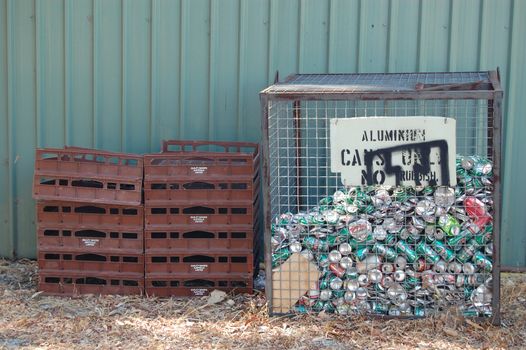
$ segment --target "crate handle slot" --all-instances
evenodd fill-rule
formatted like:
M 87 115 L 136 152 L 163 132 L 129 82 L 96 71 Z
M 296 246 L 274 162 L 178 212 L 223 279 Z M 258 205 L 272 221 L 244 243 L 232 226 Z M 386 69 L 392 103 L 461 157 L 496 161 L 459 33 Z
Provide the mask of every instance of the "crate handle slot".
M 139 161 L 136 159 L 123 159 L 122 163 L 123 165 L 132 166 L 134 167 L 138 166 Z
M 57 206 L 44 206 L 43 211 L 44 212 L 59 212 L 59 207 Z
M 107 258 L 105 256 L 96 254 L 80 254 L 82 255 L 77 255 L 75 258 L 75 260 L 80 261 L 98 261 L 103 262 L 107 261 Z
M 247 209 L 245 208 L 231 208 L 231 213 L 235 215 L 243 215 L 247 214 Z
M 215 285 L 214 281 L 200 279 L 196 279 L 194 280 L 188 280 L 184 282 L 184 286 L 187 287 L 214 287 Z
M 136 209 L 123 209 L 122 212 L 123 215 L 138 215 L 138 210 Z
M 85 180 L 74 180 L 71 182 L 71 186 L 76 187 L 99 188 L 102 189 L 103 187 L 103 183 L 99 181 L 92 180 L 88 180 L 84 179 Z
M 166 239 L 167 237 L 167 232 L 152 232 L 151 234 L 151 238 L 154 239 Z
M 75 213 L 79 213 L 96 214 L 105 214 L 107 210 L 101 207 L 93 206 L 79 206 L 81 207 L 76 207 L 74 210 Z
M 231 281 L 231 287 L 236 288 L 246 288 L 248 286 L 246 282 L 244 281 Z
M 191 182 L 183 184 L 183 188 L 189 190 L 211 189 L 215 189 L 215 185 L 211 183 L 203 182 Z
M 58 284 L 60 283 L 60 278 L 58 277 L 46 277 L 44 280 L 45 283 L 49 283 Z
M 153 183 L 150 185 L 150 189 L 155 190 L 166 190 L 167 188 L 167 184 L 163 183 Z
M 44 153 L 41 155 L 41 159 L 44 160 L 57 160 L 59 156 L 58 155 L 57 153 Z
M 200 255 L 191 255 L 193 256 L 188 256 L 183 258 L 183 262 L 186 263 L 196 262 L 197 263 L 211 263 L 215 262 L 215 258 L 210 256 Z
M 87 278 L 82 278 L 76 279 L 75 283 L 77 284 L 81 284 L 100 285 L 106 285 L 107 283 L 107 281 L 106 280 L 94 277 L 85 277 Z
M 119 189 L 122 190 L 126 190 L 131 191 L 135 190 L 135 186 L 134 184 L 122 183 L 119 185 Z
M 183 234 L 183 238 L 194 239 L 199 239 L 206 238 L 208 239 L 215 238 L 215 237 L 214 233 L 205 231 L 189 231 L 191 232 L 186 232 Z
M 247 233 L 245 232 L 232 232 L 231 234 L 231 238 L 236 239 L 246 239 L 247 235 Z
M 139 262 L 139 258 L 137 257 L 124 256 L 122 259 L 123 262 L 128 263 L 137 263 Z
M 44 236 L 59 236 L 59 231 L 57 230 L 44 230 Z
M 248 185 L 245 183 L 232 183 L 231 185 L 231 189 L 238 190 L 244 190 L 248 188 Z
M 101 231 L 93 230 L 81 230 L 75 232 L 75 237 L 94 238 L 104 238 L 106 237 L 106 233 Z
M 183 210 L 183 214 L 214 214 L 215 212 L 216 211 L 212 208 L 201 206 L 195 206 L 193 207 L 184 208 Z
M 39 183 L 42 185 L 55 185 L 56 181 L 55 179 L 45 178 L 40 178 Z
M 60 260 L 60 254 L 45 254 L 44 257 L 45 259 L 50 260 Z
M 168 257 L 161 256 L 163 257 L 155 256 L 151 258 L 151 262 L 154 263 L 166 263 L 168 259 L 166 258 Z
M 215 160 L 211 158 L 201 157 L 188 157 L 190 158 L 186 158 L 185 161 L 205 162 L 214 162 Z

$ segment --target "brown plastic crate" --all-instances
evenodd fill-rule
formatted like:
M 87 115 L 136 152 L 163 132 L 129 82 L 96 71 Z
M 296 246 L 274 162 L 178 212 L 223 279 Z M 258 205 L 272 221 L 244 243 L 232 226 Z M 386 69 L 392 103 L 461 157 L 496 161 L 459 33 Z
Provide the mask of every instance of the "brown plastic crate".
M 33 186 L 33 197 L 42 200 L 65 200 L 79 202 L 131 205 L 141 205 L 142 194 L 143 162 L 142 156 L 77 148 L 58 149 L 49 148 L 36 150 L 34 179 Z
M 33 198 L 40 200 L 57 200 L 72 201 L 88 203 L 110 203 L 120 205 L 140 205 L 142 197 L 141 190 L 142 183 L 121 182 L 117 179 L 104 178 L 88 179 L 84 177 L 56 176 L 53 174 L 48 174 L 40 173 L 35 176 Z
M 199 201 L 209 203 L 229 201 L 241 201 L 251 203 L 257 198 L 260 188 L 260 179 L 257 175 L 254 179 L 234 179 L 230 177 L 218 180 L 196 180 L 195 177 L 187 178 L 182 177 L 177 180 L 169 181 L 145 181 L 144 188 L 145 204 L 149 206 L 168 201 L 180 201 L 195 202 Z
M 207 295 L 214 290 L 221 290 L 226 292 L 241 293 L 253 293 L 253 280 L 251 274 L 212 274 L 201 277 L 197 277 L 194 275 L 177 275 L 155 274 L 147 274 L 145 279 L 146 291 L 146 295 L 162 297 L 179 296 L 183 297 L 190 296 L 200 296 Z
M 235 251 L 229 250 L 221 252 L 194 251 L 190 252 L 186 251 L 182 252 L 150 253 L 145 253 L 145 273 L 187 274 L 204 275 L 219 273 L 253 273 L 254 267 L 254 261 L 252 251 Z
M 51 270 L 64 270 L 88 272 L 144 273 L 144 255 L 135 251 L 103 252 L 89 253 L 81 249 L 78 250 L 53 248 L 55 249 L 49 251 L 39 250 L 38 255 L 38 265 L 40 269 Z
M 212 251 L 229 249 L 238 250 L 252 250 L 254 245 L 255 233 L 253 226 L 233 225 L 215 225 L 200 229 L 195 227 L 195 225 L 174 225 L 176 226 L 158 227 L 153 230 L 145 230 L 145 252 L 179 249 Z
M 154 207 L 147 206 L 145 209 L 145 226 L 147 230 L 153 230 L 156 226 L 177 225 L 253 225 L 259 211 L 251 205 L 230 201 L 223 204 L 207 204 L 201 205 L 177 204 L 173 202 L 166 202 Z
M 197 179 L 222 179 L 228 177 L 235 176 L 239 179 L 251 179 L 258 173 L 260 164 L 259 149 L 258 145 L 254 143 L 230 142 L 188 141 L 163 141 L 163 153 L 144 155 L 145 167 L 145 181 L 152 181 L 177 179 L 181 176 L 193 177 Z M 219 149 L 219 151 L 211 151 L 210 148 Z
M 117 227 L 138 228 L 142 229 L 144 220 L 143 206 L 123 206 L 104 204 L 80 203 L 56 201 L 39 201 L 37 204 L 37 220 L 38 224 L 53 225 L 64 225 L 93 228 L 100 227 Z
M 111 152 L 93 149 L 76 147 L 66 147 L 65 149 L 53 148 L 44 148 L 36 150 L 36 170 L 41 171 L 74 176 L 80 175 L 90 177 L 107 176 L 111 177 L 131 180 L 142 177 L 143 173 L 143 160 L 141 155 Z
M 62 249 L 83 250 L 87 252 L 94 252 L 103 251 L 107 252 L 116 251 L 134 251 L 140 254 L 144 251 L 143 229 L 127 229 L 123 227 L 116 227 L 109 229 L 91 228 L 87 229 L 76 226 L 58 226 L 39 224 L 37 231 L 37 235 L 38 249 L 46 251 L 58 248 Z
M 97 294 L 108 295 L 112 294 L 127 295 L 144 295 L 144 275 L 140 274 L 106 273 L 96 273 L 80 271 L 39 270 L 39 282 L 38 289 L 49 295 L 54 295 L 73 296 L 83 294 Z

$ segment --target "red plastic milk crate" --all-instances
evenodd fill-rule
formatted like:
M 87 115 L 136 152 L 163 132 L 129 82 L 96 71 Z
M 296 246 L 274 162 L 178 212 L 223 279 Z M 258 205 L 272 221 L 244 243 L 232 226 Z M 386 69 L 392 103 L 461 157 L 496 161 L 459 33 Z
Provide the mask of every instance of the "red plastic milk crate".
M 158 252 L 146 253 L 145 259 L 146 261 L 146 273 L 187 274 L 203 275 L 218 273 L 252 273 L 254 266 L 252 251 L 225 251 L 221 252 L 197 251 L 184 251 Z
M 146 295 L 151 296 L 165 297 L 174 296 L 201 296 L 210 294 L 215 289 L 227 292 L 240 293 L 252 293 L 253 289 L 253 278 L 252 274 L 230 274 L 210 274 L 202 276 L 196 276 L 193 274 L 180 274 L 176 275 L 160 274 L 147 274 L 145 279 L 146 291 Z
M 145 222 L 147 230 L 159 225 L 163 226 L 170 225 L 194 225 L 198 226 L 217 225 L 254 225 L 257 214 L 257 209 L 250 205 L 237 204 L 230 201 L 223 204 L 214 204 L 212 205 L 204 203 L 200 205 L 196 203 L 192 204 L 179 204 L 172 202 L 168 202 L 158 206 L 145 208 Z
M 44 270 L 62 270 L 74 272 L 90 272 L 94 276 L 100 273 L 110 272 L 117 273 L 131 273 L 144 274 L 144 255 L 135 251 L 128 251 L 121 250 L 117 252 L 96 252 L 80 249 L 76 251 L 71 249 L 55 249 L 48 251 L 39 250 L 38 255 L 38 261 L 39 269 Z
M 55 201 L 39 201 L 37 204 L 37 223 L 54 226 L 63 225 L 94 228 L 105 227 L 116 227 L 132 229 L 143 229 L 143 225 L 144 215 L 142 206 L 123 206 L 104 204 L 83 203 Z
M 40 200 L 62 200 L 78 202 L 130 205 L 141 205 L 142 198 L 143 156 L 78 148 L 69 148 L 63 149 L 47 148 L 36 150 L 34 179 L 33 184 L 33 198 Z
M 198 181 L 202 179 L 246 179 L 251 180 L 259 171 L 260 161 L 258 145 L 253 143 L 233 142 L 181 141 L 163 141 L 163 153 L 146 155 L 144 168 L 145 181 L 163 181 L 178 180 L 185 177 Z
M 103 251 L 112 251 L 116 252 L 123 251 L 133 251 L 138 254 L 142 254 L 144 245 L 142 228 L 136 228 L 132 229 L 123 227 L 103 228 L 98 227 L 92 228 L 82 228 L 78 226 L 70 225 L 61 226 L 45 225 L 39 225 L 37 231 L 38 249 L 50 251 L 56 249 L 65 249 L 90 251 L 94 252 Z
M 149 229 L 145 230 L 145 250 L 148 252 L 152 251 L 175 250 L 203 250 L 207 251 L 236 250 L 245 250 L 252 251 L 257 234 L 252 226 L 240 225 L 209 225 L 204 228 L 200 228 L 193 225 L 177 225 L 176 227 L 172 226 L 158 226 L 153 229 Z
M 117 273 L 105 272 L 94 275 L 90 272 L 82 271 L 44 270 L 39 272 L 39 282 L 38 289 L 49 295 L 72 296 L 83 294 L 107 295 L 111 294 L 126 295 L 144 295 L 144 274 L 131 273 Z

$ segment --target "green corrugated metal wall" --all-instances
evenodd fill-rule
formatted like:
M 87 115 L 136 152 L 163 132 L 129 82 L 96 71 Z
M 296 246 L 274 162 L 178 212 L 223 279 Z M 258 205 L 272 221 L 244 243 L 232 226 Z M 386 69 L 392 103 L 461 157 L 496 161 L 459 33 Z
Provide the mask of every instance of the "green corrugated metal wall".
M 160 140 L 166 138 L 260 141 L 260 114 L 258 91 L 273 81 L 276 69 L 283 76 L 296 72 L 364 72 L 486 70 L 500 66 L 505 90 L 505 154 L 503 236 L 503 264 L 526 267 L 526 228 L 524 224 L 526 189 L 525 142 L 521 134 L 526 128 L 526 20 L 526 0 L 353 0 L 221 0 L 0 0 L 0 223 L 0 256 L 35 256 L 34 201 L 30 198 L 34 147 L 72 145 L 136 152 L 158 151 Z

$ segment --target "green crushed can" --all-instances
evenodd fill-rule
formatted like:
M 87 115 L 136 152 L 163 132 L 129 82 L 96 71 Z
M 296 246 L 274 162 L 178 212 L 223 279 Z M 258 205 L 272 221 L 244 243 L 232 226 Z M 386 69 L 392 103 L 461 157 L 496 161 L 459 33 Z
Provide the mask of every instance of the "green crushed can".
M 493 268 L 493 266 L 492 261 L 481 252 L 480 251 L 476 251 L 473 256 L 472 261 L 482 270 L 486 272 L 491 272 Z
M 416 248 L 416 252 L 423 256 L 426 260 L 427 261 L 432 264 L 436 264 L 440 259 L 440 255 L 436 252 L 428 245 L 423 241 L 417 245 Z
M 446 246 L 443 242 L 437 240 L 430 244 L 438 254 L 443 259 L 448 263 L 452 261 L 455 257 L 455 255 L 453 251 Z
M 303 245 L 307 248 L 313 251 L 327 251 L 329 247 L 328 242 L 324 240 L 318 239 L 312 236 L 308 236 L 310 237 L 306 237 L 303 241 Z
M 389 309 L 389 305 L 385 303 L 383 303 L 379 301 L 376 301 L 372 303 L 372 311 L 373 309 L 374 313 L 381 314 L 387 314 Z
M 447 243 L 452 249 L 456 250 L 456 251 L 461 249 L 463 244 L 464 244 L 470 239 L 474 236 L 473 235 L 470 230 L 462 230 L 457 236 L 453 236 L 449 237 L 446 239 Z
M 421 306 L 415 306 L 414 309 L 414 315 L 418 317 L 424 317 L 426 313 L 425 310 L 425 308 Z
M 328 267 L 330 263 L 329 259 L 328 258 L 328 254 L 320 254 L 318 257 L 318 265 L 323 268 Z
M 304 305 L 295 305 L 294 307 L 294 311 L 298 313 L 307 313 L 308 311 L 307 307 Z
M 333 198 L 332 196 L 328 196 L 328 197 L 323 198 L 319 201 L 319 205 L 321 206 L 325 205 L 329 205 L 333 204 Z
M 341 215 L 345 215 L 346 214 L 346 210 L 345 206 L 341 205 L 338 205 L 334 207 L 334 211 Z
M 417 253 L 414 251 L 406 241 L 401 240 L 397 242 L 395 246 L 397 251 L 400 253 L 405 255 L 406 259 L 409 263 L 413 263 L 418 257 Z
M 440 217 L 439 218 L 438 223 L 441 229 L 445 232 L 447 236 L 455 236 L 457 235 L 459 230 L 460 230 L 460 225 L 456 218 L 449 214 L 447 214 Z
M 480 176 L 487 176 L 492 174 L 492 170 L 493 168 L 491 162 L 487 159 L 480 157 L 474 157 L 475 163 L 472 170 L 475 175 Z
M 282 249 L 275 251 L 272 255 L 272 267 L 274 268 L 280 265 L 285 261 L 291 256 L 291 251 L 287 248 L 282 248 Z
M 393 234 L 387 234 L 387 235 L 384 241 L 386 243 L 384 244 L 390 245 L 394 245 L 394 244 L 396 241 L 396 236 Z
M 336 299 L 344 297 L 344 295 L 346 291 L 345 289 L 342 289 L 338 290 L 333 290 L 332 293 Z
M 336 310 L 334 305 L 330 302 L 325 302 L 324 307 L 323 305 L 323 310 L 328 313 L 334 313 Z
M 459 262 L 464 263 L 470 260 L 474 254 L 477 248 L 473 243 L 472 245 L 473 240 L 471 240 L 456 256 L 456 258 Z
M 354 254 L 357 260 L 363 261 L 367 256 L 367 255 L 369 252 L 369 248 L 367 247 L 361 247 L 357 249 Z
M 396 258 L 398 255 L 395 250 L 390 247 L 387 246 L 377 242 L 378 243 L 375 243 L 372 249 L 373 251 L 379 255 L 384 257 L 387 261 L 393 262 Z
M 320 300 L 318 300 L 313 304 L 312 309 L 313 311 L 318 312 L 322 311 L 323 310 L 325 306 L 325 302 Z

